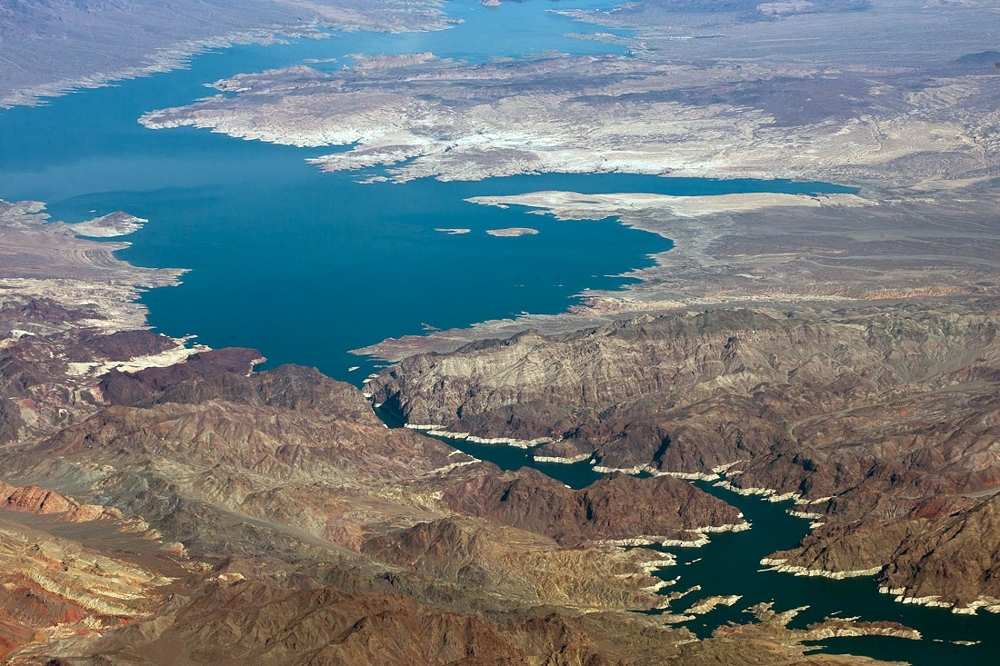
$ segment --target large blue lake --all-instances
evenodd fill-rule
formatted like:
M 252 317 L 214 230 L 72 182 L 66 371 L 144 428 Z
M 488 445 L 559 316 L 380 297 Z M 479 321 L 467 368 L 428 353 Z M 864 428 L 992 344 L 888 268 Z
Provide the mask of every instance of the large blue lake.
M 403 35 L 341 34 L 322 40 L 295 40 L 276 46 L 239 46 L 194 57 L 190 68 L 54 99 L 44 106 L 0 111 L 0 198 L 44 200 L 55 218 L 73 222 L 120 209 L 151 220 L 119 256 L 139 266 L 190 268 L 180 287 L 155 290 L 144 295 L 153 327 L 170 335 L 194 334 L 209 346 L 241 345 L 259 349 L 274 363 L 293 362 L 312 365 L 337 378 L 359 383 L 371 366 L 348 351 L 386 338 L 526 313 L 555 313 L 565 310 L 583 289 L 617 289 L 629 281 L 616 275 L 651 264 L 650 254 L 670 249 L 670 241 L 611 221 L 567 222 L 463 202 L 466 197 L 556 189 L 591 193 L 637 191 L 684 195 L 763 191 L 791 193 L 846 190 L 837 186 L 783 181 L 721 181 L 612 174 L 588 176 L 553 174 L 462 183 L 421 180 L 404 184 L 359 184 L 353 174 L 322 174 L 304 160 L 326 152 L 247 142 L 189 128 L 151 132 L 135 122 L 146 111 L 188 103 L 207 94 L 204 84 L 235 74 L 334 58 L 338 68 L 350 53 L 378 54 L 423 51 L 474 62 L 547 53 L 622 53 L 614 44 L 568 38 L 563 33 L 593 31 L 550 12 L 551 2 L 507 3 L 495 11 L 468 0 L 448 3 L 448 12 L 462 23 L 442 32 Z M 717 610 L 690 624 L 702 636 L 723 621 L 744 621 L 743 608 L 760 601 L 775 600 L 779 610 L 809 604 L 799 623 L 834 613 L 895 620 L 922 630 L 929 639 L 920 643 L 884 638 L 830 640 L 833 649 L 921 663 L 993 663 L 1000 623 L 993 617 L 959 617 L 940 610 L 902 606 L 875 592 L 874 580 L 835 581 L 756 573 L 758 559 L 774 550 L 790 547 L 805 533 L 805 523 L 784 514 L 784 507 L 726 494 L 756 525 L 749 533 L 719 535 L 703 550 L 681 553 L 682 588 L 699 582 L 708 594 L 745 594 L 734 608 Z M 523 451 L 458 443 L 460 447 L 509 468 L 531 463 Z M 593 479 L 590 468 L 539 464 L 544 471 L 577 487 Z M 541 233 L 510 239 L 488 236 L 485 229 L 528 225 Z M 560 0 L 558 8 L 608 6 L 595 0 Z M 934 640 L 983 639 L 982 646 L 962 647 Z M 435 228 L 470 228 L 468 235 L 445 235 Z
M 152 220 L 148 226 L 128 239 L 135 245 L 119 256 L 137 265 L 191 269 L 180 288 L 155 290 L 144 296 L 154 328 L 174 336 L 194 334 L 208 346 L 249 346 L 261 350 L 272 363 L 296 362 L 314 365 L 334 377 L 360 383 L 372 365 L 348 352 L 384 339 L 526 313 L 563 312 L 583 289 L 616 289 L 630 280 L 613 276 L 652 264 L 647 255 L 671 248 L 668 240 L 606 221 L 568 223 L 464 202 L 466 197 L 559 188 L 583 192 L 648 191 L 682 195 L 762 191 L 801 192 L 845 190 L 834 186 L 784 181 L 676 179 L 616 174 L 586 176 L 548 175 L 463 183 L 359 184 L 353 174 L 322 174 L 304 160 L 332 149 L 307 150 L 239 140 L 188 128 L 152 132 L 136 122 L 145 111 L 188 103 L 209 93 L 205 84 L 233 74 L 332 59 L 331 68 L 352 60 L 344 54 L 425 51 L 472 62 L 549 53 L 619 52 L 618 45 L 563 37 L 563 31 L 587 29 L 549 11 L 549 3 L 524 3 L 491 11 L 470 0 L 448 6 L 460 23 L 450 30 L 409 35 L 345 34 L 269 47 L 241 46 L 196 57 L 190 68 L 54 99 L 46 107 L 0 111 L 0 198 L 44 200 L 55 218 L 75 222 L 118 209 Z M 540 234 L 501 239 L 484 234 L 487 229 L 529 225 Z M 447 235 L 433 230 L 440 228 L 470 228 L 469 235 Z M 601 6 L 592 0 L 559 6 Z

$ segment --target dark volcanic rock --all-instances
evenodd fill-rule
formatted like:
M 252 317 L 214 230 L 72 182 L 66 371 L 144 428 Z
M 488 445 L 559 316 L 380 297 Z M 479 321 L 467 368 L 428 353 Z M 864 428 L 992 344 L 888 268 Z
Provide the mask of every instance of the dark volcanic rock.
M 191 356 L 184 362 L 165 367 L 152 367 L 133 373 L 112 370 L 98 384 L 102 394 L 111 405 L 129 405 L 137 403 L 148 396 L 191 378 L 234 373 L 247 375 L 262 357 L 256 350 L 240 348 L 227 348 L 196 353 Z
M 213 400 L 223 400 L 240 404 L 266 406 L 296 410 L 314 410 L 373 425 L 382 426 L 364 396 L 351 385 L 331 379 L 314 368 L 291 365 L 284 365 L 269 371 L 247 374 L 228 372 L 214 372 L 189 378 L 168 386 L 136 403 L 144 406 L 169 403 L 198 404 Z
M 63 322 L 73 321 L 98 316 L 91 310 L 70 310 L 50 299 L 44 298 L 30 298 L 23 302 L 13 301 L 0 304 L 0 322 L 22 324 L 31 323 L 51 325 Z
M 29 359 L 13 355 L 1 354 L 0 359 L 0 393 L 7 397 L 25 397 L 30 395 L 30 389 L 44 383 L 48 374 L 43 367 Z
M 773 557 L 786 560 L 787 565 L 837 572 L 861 571 L 882 568 L 880 583 L 909 597 L 939 597 L 942 602 L 964 606 L 981 597 L 1000 600 L 1000 495 L 979 502 L 966 498 L 938 498 L 921 504 L 905 517 L 887 522 L 865 521 L 847 525 L 835 524 L 825 527 L 806 537 L 801 547 L 794 550 L 776 553 Z
M 176 347 L 178 343 L 170 337 L 144 330 L 129 330 L 106 334 L 97 334 L 86 332 L 80 336 L 79 345 L 68 347 L 67 354 L 73 361 L 91 361 L 94 357 L 114 361 L 126 361 L 136 357 L 158 354 Z
M 449 488 L 443 498 L 449 507 L 466 514 L 550 536 L 561 544 L 570 546 L 593 540 L 621 540 L 647 536 L 677 538 L 682 531 L 737 524 L 743 521 L 737 510 L 686 482 L 670 477 L 636 478 L 619 474 L 606 476 L 585 489 L 574 491 L 535 470 L 524 468 L 513 473 L 483 475 Z
M 615 323 L 609 326 L 550 338 L 529 331 L 506 340 L 475 343 L 450 354 L 420 354 L 382 371 L 370 385 L 375 400 L 415 424 L 433 424 L 483 437 L 575 439 L 587 443 L 605 467 L 624 468 L 647 465 L 659 470 L 708 473 L 717 465 L 769 455 L 773 451 L 801 451 L 803 435 L 828 431 L 835 436 L 844 430 L 845 412 L 962 381 L 960 377 L 947 374 L 975 364 L 998 355 L 996 327 L 990 314 L 953 316 L 924 313 L 920 316 L 874 308 L 871 313 L 814 320 L 798 315 L 742 310 L 674 314 Z M 962 405 L 966 397 L 955 394 L 949 399 Z M 827 419 L 841 419 L 833 429 Z

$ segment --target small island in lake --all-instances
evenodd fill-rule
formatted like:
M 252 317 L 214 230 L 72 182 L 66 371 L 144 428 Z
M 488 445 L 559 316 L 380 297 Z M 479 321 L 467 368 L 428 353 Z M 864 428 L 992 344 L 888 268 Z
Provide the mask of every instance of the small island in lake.
M 520 227 L 511 227 L 511 228 L 487 230 L 486 234 L 497 237 L 517 237 L 527 235 L 536 235 L 540 232 L 534 228 Z

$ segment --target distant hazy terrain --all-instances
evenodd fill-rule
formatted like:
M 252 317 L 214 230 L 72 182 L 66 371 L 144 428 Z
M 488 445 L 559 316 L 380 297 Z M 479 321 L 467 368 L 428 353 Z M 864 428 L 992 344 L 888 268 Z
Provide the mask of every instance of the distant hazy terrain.
M 446 26 L 440 0 L 393 0 L 378 3 L 350 0 L 305 2 L 297 0 L 180 0 L 168 3 L 123 0 L 26 2 L 19 0 L 0 0 L 0 106 L 29 103 L 39 95 L 53 95 L 67 88 L 82 87 L 180 65 L 187 56 L 204 48 L 236 42 L 268 40 L 278 33 L 296 34 L 321 26 L 352 30 L 360 29 L 394 31 L 434 29 Z

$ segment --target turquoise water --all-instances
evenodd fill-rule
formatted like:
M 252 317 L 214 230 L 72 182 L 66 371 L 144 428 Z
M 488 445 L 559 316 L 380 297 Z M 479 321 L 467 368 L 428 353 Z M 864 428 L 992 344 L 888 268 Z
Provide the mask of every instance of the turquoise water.
M 711 535 L 711 545 L 700 549 L 673 549 L 679 557 L 679 566 L 663 572 L 670 577 L 681 576 L 676 589 L 683 589 L 695 583 L 702 585 L 701 595 L 741 594 L 745 596 L 733 608 L 719 608 L 684 625 L 701 636 L 708 636 L 714 627 L 724 623 L 746 621 L 745 608 L 762 601 L 774 601 L 776 611 L 809 605 L 789 626 L 801 628 L 828 617 L 857 617 L 870 621 L 893 621 L 921 630 L 925 640 L 916 641 L 887 637 L 870 637 L 822 641 L 831 652 L 861 654 L 889 660 L 904 660 L 916 664 L 994 664 L 1000 642 L 991 637 L 1000 623 L 995 615 L 970 616 L 953 615 L 948 611 L 895 603 L 890 595 L 878 594 L 874 576 L 839 581 L 821 577 L 800 577 L 774 572 L 760 572 L 759 560 L 779 549 L 794 547 L 808 531 L 808 522 L 786 514 L 792 502 L 772 503 L 738 495 L 699 481 L 699 487 L 740 509 L 753 526 L 748 532 Z M 983 639 L 983 645 L 971 647 L 956 645 L 949 641 Z
M 474 64 L 505 58 L 535 57 L 552 53 L 575 54 L 624 54 L 622 46 L 566 37 L 566 33 L 614 32 L 570 21 L 549 11 L 553 9 L 609 7 L 609 0 L 567 0 L 510 4 L 492 10 L 473 0 L 452 0 L 446 10 L 456 23 L 452 29 L 408 34 L 329 32 L 327 39 L 298 39 L 274 46 L 245 45 L 213 50 L 192 59 L 189 70 L 163 73 L 94 90 L 48 100 L 45 107 L 0 110 L 0 188 L 7 199 L 24 192 L 49 202 L 95 192 L 196 186 L 236 180 L 267 165 L 257 161 L 275 156 L 245 147 L 220 148 L 228 139 L 207 137 L 204 132 L 150 132 L 135 122 L 144 112 L 185 104 L 217 92 L 204 85 L 236 74 L 306 64 L 328 72 L 353 63 L 352 54 L 378 55 L 423 52 Z M 287 149 L 301 159 L 309 152 Z M 315 63 L 310 61 L 334 59 L 334 63 Z M 332 152 L 323 148 L 316 155 Z
M 555 189 L 587 192 L 643 191 L 684 195 L 763 191 L 792 192 L 843 191 L 847 188 L 808 183 L 659 178 L 618 174 L 585 176 L 557 174 L 462 183 L 358 184 L 350 174 L 321 174 L 304 159 L 325 152 L 241 141 L 189 128 L 153 132 L 138 125 L 137 118 L 146 111 L 187 103 L 208 93 L 203 84 L 234 74 L 299 64 L 308 59 L 337 58 L 327 69 L 349 62 L 345 55 L 427 51 L 472 62 L 548 53 L 622 53 L 616 45 L 565 38 L 562 33 L 593 31 L 546 11 L 552 7 L 604 7 L 609 3 L 592 0 L 506 4 L 493 12 L 472 1 L 448 3 L 448 13 L 465 21 L 450 30 L 412 35 L 345 34 L 269 47 L 244 46 L 216 51 L 194 58 L 190 68 L 54 99 L 41 108 L 0 111 L 0 198 L 46 200 L 55 218 L 76 221 L 120 209 L 152 220 L 119 256 L 137 265 L 188 268 L 181 287 L 155 290 L 144 295 L 152 326 L 173 336 L 194 333 L 209 346 L 243 345 L 258 348 L 275 362 L 313 364 L 332 376 L 358 383 L 372 367 L 348 351 L 386 338 L 513 315 L 563 311 L 583 289 L 614 289 L 629 281 L 614 275 L 651 264 L 650 254 L 670 249 L 670 241 L 608 221 L 569 222 L 465 203 L 464 197 Z M 810 621 L 835 612 L 875 619 L 894 619 L 944 640 L 983 638 L 984 646 L 971 648 L 879 638 L 830 640 L 831 649 L 924 663 L 986 663 L 995 650 L 996 618 L 954 616 L 942 611 L 902 606 L 875 592 L 873 580 L 834 581 L 756 572 L 759 558 L 795 544 L 805 531 L 805 523 L 784 514 L 783 507 L 724 493 L 721 497 L 741 508 L 756 526 L 748 533 L 716 535 L 708 548 L 678 553 L 684 563 L 664 574 L 682 577 L 681 586 L 700 583 L 708 594 L 745 594 L 735 608 L 717 610 L 689 625 L 703 636 L 724 620 L 744 621 L 743 608 L 758 601 L 774 599 L 778 609 L 812 605 L 798 621 Z M 532 462 L 524 450 L 456 442 L 460 448 L 511 470 Z M 587 464 L 535 466 L 572 487 L 582 487 L 598 477 Z M 541 231 L 536 237 L 492 238 L 484 229 L 526 225 Z M 433 231 L 437 227 L 468 227 L 471 234 L 452 237 Z

